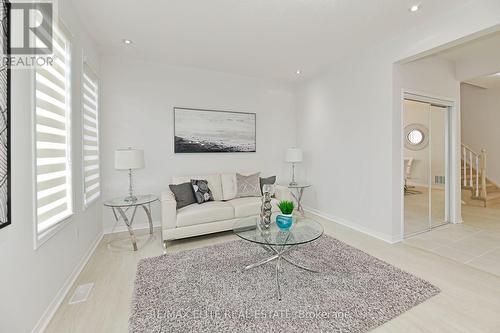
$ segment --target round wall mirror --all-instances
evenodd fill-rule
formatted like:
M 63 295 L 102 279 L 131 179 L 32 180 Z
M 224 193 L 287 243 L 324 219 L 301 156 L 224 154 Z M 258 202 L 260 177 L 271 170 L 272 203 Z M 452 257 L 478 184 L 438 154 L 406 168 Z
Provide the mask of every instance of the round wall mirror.
M 411 124 L 405 127 L 405 148 L 412 150 L 420 150 L 425 148 L 428 144 L 428 128 L 421 124 Z

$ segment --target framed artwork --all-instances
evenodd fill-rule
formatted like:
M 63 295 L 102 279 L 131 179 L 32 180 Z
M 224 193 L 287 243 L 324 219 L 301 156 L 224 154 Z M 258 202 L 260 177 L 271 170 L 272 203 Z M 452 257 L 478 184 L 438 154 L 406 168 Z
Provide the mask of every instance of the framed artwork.
M 174 125 L 175 145 L 174 149 L 175 153 L 218 153 L 241 152 L 256 152 L 256 113 L 233 112 L 174 107 Z
M 11 223 L 11 208 L 10 191 L 11 187 L 10 178 L 10 70 L 3 60 L 0 64 L 0 229 Z M 0 18 L 1 22 L 0 27 L 0 56 L 1 60 L 10 55 L 10 46 L 9 42 L 10 32 L 10 9 L 10 3 L 6 0 L 0 0 Z

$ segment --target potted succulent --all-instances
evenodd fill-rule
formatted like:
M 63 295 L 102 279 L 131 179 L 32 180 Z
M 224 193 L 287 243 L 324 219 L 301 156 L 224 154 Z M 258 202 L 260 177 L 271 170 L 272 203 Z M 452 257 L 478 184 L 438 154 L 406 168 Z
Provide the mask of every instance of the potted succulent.
M 295 207 L 293 202 L 291 201 L 280 201 L 278 205 L 278 207 L 280 210 L 282 214 L 278 215 L 276 219 L 276 222 L 279 228 L 283 230 L 289 230 L 291 227 L 293 223 L 293 216 L 292 218 L 293 211 Z

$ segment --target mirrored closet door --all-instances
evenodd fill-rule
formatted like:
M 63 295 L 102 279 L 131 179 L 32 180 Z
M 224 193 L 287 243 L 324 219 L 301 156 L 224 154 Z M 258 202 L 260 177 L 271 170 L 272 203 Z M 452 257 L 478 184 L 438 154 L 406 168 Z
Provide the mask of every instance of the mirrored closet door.
M 448 149 L 449 143 L 448 136 L 448 108 L 412 100 L 404 100 L 404 107 L 404 204 L 404 232 L 405 236 L 427 231 L 434 227 L 447 223 L 448 219 L 448 177 L 449 153 Z

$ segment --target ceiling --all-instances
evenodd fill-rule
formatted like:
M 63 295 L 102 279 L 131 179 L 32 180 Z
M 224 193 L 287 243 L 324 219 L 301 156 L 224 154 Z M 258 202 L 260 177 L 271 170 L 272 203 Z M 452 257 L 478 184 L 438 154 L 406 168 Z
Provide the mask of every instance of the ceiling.
M 482 63 L 488 63 L 493 72 L 487 75 L 472 79 L 467 80 L 464 82 L 485 88 L 500 87 L 500 32 L 497 32 L 455 47 L 442 52 L 437 55 L 440 57 L 452 61 L 458 66 L 462 64 L 473 63 L 481 64 Z
M 479 87 L 485 88 L 487 89 L 500 87 L 500 73 L 492 75 L 490 75 L 468 80 L 465 82 Z
M 98 45 L 102 55 L 128 56 L 140 59 L 160 62 L 167 65 L 194 67 L 243 75 L 289 80 L 297 80 L 313 75 L 339 58 L 356 51 L 365 52 L 370 46 L 384 41 L 431 18 L 463 4 L 469 0 L 261 0 L 119 0 L 71 0 L 84 25 Z M 422 2 L 422 10 L 416 13 L 410 13 L 408 8 L 416 2 Z M 128 46 L 122 43 L 123 38 L 133 40 L 132 44 Z M 295 74 L 297 70 L 301 71 L 300 75 Z
M 440 52 L 439 56 L 446 59 L 454 62 L 475 61 L 480 61 L 484 59 L 488 59 L 491 55 L 498 55 L 500 58 L 500 32 L 496 32 L 457 46 L 444 51 Z

